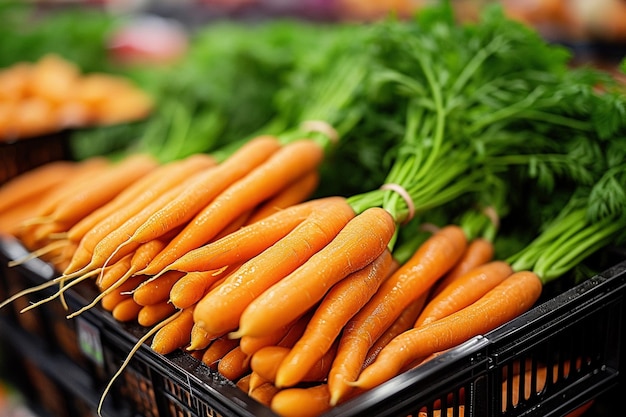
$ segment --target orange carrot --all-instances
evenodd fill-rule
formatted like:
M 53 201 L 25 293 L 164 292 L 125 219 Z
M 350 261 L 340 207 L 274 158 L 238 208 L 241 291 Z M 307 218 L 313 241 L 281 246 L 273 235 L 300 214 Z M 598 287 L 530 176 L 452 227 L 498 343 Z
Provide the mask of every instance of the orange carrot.
M 331 197 L 318 207 L 300 224 L 284 237 L 255 257 L 244 263 L 235 274 L 230 275 L 224 282 L 205 295 L 197 304 L 194 313 L 194 320 L 211 334 L 219 336 L 229 331 L 236 329 L 242 312 L 257 296 L 297 268 L 318 251 L 329 243 L 332 239 L 355 215 L 353 210 L 342 197 Z
M 326 384 L 320 384 L 309 387 L 284 389 L 275 394 L 272 399 L 270 409 L 282 417 L 316 417 L 331 409 L 330 401 L 330 392 Z
M 429 300 L 424 309 L 416 321 L 414 327 L 426 324 L 444 317 L 467 306 L 476 301 L 493 288 L 513 273 L 512 267 L 507 263 L 503 261 L 492 261 L 471 269 L 459 277 L 446 287 L 436 296 Z
M 131 237 L 141 228 L 145 241 L 151 240 L 186 222 L 191 218 L 218 194 L 235 181 L 246 175 L 252 169 L 262 163 L 273 153 L 280 148 L 278 141 L 271 137 L 260 137 L 250 141 L 245 144 L 221 164 L 198 173 L 186 181 L 171 189 L 130 217 L 121 225 L 102 238 L 94 247 L 90 263 L 82 269 L 93 267 L 98 267 L 115 260 L 134 250 L 141 242 Z
M 382 348 L 388 344 L 393 338 L 401 333 L 414 327 L 414 324 L 423 308 L 429 294 L 426 291 L 424 294 L 410 304 L 402 311 L 398 317 L 382 334 L 372 345 L 369 350 L 365 359 L 362 367 L 365 367 L 372 363 Z
M 252 215 L 248 218 L 247 223 L 251 224 L 294 205 L 300 204 L 311 196 L 316 189 L 319 183 L 319 171 L 315 170 L 308 173 L 288 186 L 278 194 L 268 200 L 255 209 Z
M 202 362 L 206 365 L 214 369 L 217 369 L 217 364 L 223 357 L 227 353 L 236 347 L 240 342 L 236 339 L 231 339 L 227 337 L 219 337 L 212 342 L 206 349 L 204 353 L 202 358 Z
M 257 351 L 264 347 L 278 344 L 288 333 L 295 323 L 290 323 L 275 330 L 275 331 L 262 336 L 245 336 L 239 339 L 239 343 L 243 352 L 249 355 L 253 355 Z
M 261 335 L 266 334 L 303 314 L 321 300 L 331 287 L 347 276 L 371 263 L 384 252 L 394 234 L 396 227 L 395 222 L 390 213 L 380 207 L 372 207 L 352 218 L 327 245 L 317 252 L 299 268 L 275 284 L 268 290 L 252 301 L 241 314 L 238 330 L 230 336 L 239 337 L 245 335 Z
M 22 236 L 23 223 L 28 219 L 36 216 L 41 204 L 41 199 L 45 199 L 53 191 L 49 189 L 38 193 L 38 198 L 30 198 L 14 204 L 0 212 L 0 231 L 13 236 L 18 237 Z M 28 246 L 32 247 L 33 245 L 29 243 Z
M 456 279 L 475 267 L 479 266 L 492 260 L 494 253 L 494 247 L 492 242 L 484 238 L 478 237 L 469 242 L 464 253 L 455 266 L 440 280 L 436 284 L 432 292 L 432 296 L 436 296 L 443 288 Z
M 67 224 L 72 225 L 114 198 L 128 186 L 157 167 L 157 161 L 151 156 L 140 154 L 134 154 L 115 164 L 98 175 L 93 177 L 88 187 L 78 190 L 75 194 L 60 202 L 50 216 L 54 220 Z
M 384 250 L 380 256 L 365 267 L 353 273 L 333 286 L 316 309 L 302 336 L 293 347 L 277 371 L 275 383 L 278 387 L 289 387 L 298 383 L 304 376 L 324 355 L 331 347 L 345 325 L 368 301 L 377 290 L 381 284 L 389 275 L 393 259 L 389 250 Z
M 155 334 L 151 343 L 151 348 L 156 352 L 162 354 L 167 354 L 188 344 L 190 340 L 191 331 L 193 324 L 193 308 L 189 308 L 181 311 L 181 314 L 173 320 L 158 330 Z
M 31 220 L 40 221 L 44 217 L 49 216 L 56 208 L 61 203 L 85 188 L 93 177 L 99 175 L 107 170 L 111 166 L 111 162 L 107 159 L 103 157 L 92 157 L 76 163 L 74 173 L 62 183 L 55 187 L 54 193 L 42 203 L 41 209 L 36 219 L 34 218 Z
M 113 317 L 117 320 L 121 322 L 126 322 L 131 321 L 137 319 L 140 309 L 141 311 L 142 306 L 138 305 L 130 296 L 116 305 L 111 312 Z
M 322 198 L 299 204 L 286 209 L 257 222 L 244 227 L 220 239 L 190 251 L 180 257 L 168 266 L 164 270 L 177 270 L 186 272 L 215 270 L 225 266 L 244 262 L 259 254 L 285 236 L 301 223 L 319 206 L 324 204 L 332 198 Z
M 0 213 L 4 213 L 9 209 L 30 200 L 36 199 L 42 193 L 44 193 L 64 182 L 74 171 L 77 163 L 63 160 L 50 162 L 22 173 L 15 177 L 0 185 Z
M 251 378 L 251 374 L 247 374 L 238 380 L 235 385 L 241 390 L 244 392 L 248 393 L 250 390 L 249 386 L 249 382 Z
M 108 267 L 100 270 L 100 274 L 96 280 L 96 284 L 98 288 L 102 293 L 111 287 L 122 277 L 123 277 L 130 268 L 133 254 L 129 254 L 124 257 Z
M 75 272 L 89 263 L 95 246 L 109 234 L 137 216 L 138 221 L 146 218 L 173 199 L 185 189 L 190 186 L 198 179 L 210 174 L 215 166 L 209 161 L 205 161 L 201 158 L 188 158 L 180 162 L 169 164 L 156 172 L 163 176 L 155 180 L 152 186 L 136 195 L 129 202 L 125 196 L 121 196 L 122 204 L 116 202 L 111 204 L 113 212 L 106 214 L 109 209 L 105 209 L 104 217 L 94 225 L 90 224 L 101 215 L 94 213 L 93 217 L 86 218 L 84 223 L 78 222 L 73 228 L 68 231 L 68 238 L 79 241 L 79 246 L 70 266 L 63 273 L 68 274 Z
M 234 232 L 238 230 L 245 225 L 253 210 L 247 210 L 239 215 L 237 218 L 230 222 L 223 228 L 222 228 L 220 232 L 213 237 L 209 242 L 217 240 L 229 235 Z
M 118 212 L 129 213 L 126 209 L 130 205 L 139 208 L 139 202 L 148 202 L 192 175 L 215 165 L 215 161 L 207 154 L 195 154 L 184 159 L 171 162 L 157 167 L 119 193 L 113 200 L 88 215 L 75 224 L 67 233 L 67 238 L 78 242 L 90 231 L 96 226 L 110 230 L 110 226 L 102 222 L 110 216 L 116 216 Z M 117 221 L 118 225 L 122 223 Z
M 187 251 L 207 242 L 218 233 L 240 214 L 246 211 L 243 205 L 238 205 L 236 210 L 229 210 L 229 216 L 223 220 L 210 222 L 215 228 L 210 231 L 204 229 L 206 225 L 199 223 L 200 229 L 192 228 L 210 205 L 216 204 L 213 200 L 220 196 L 233 185 L 246 178 L 258 168 L 264 165 L 283 150 L 277 140 L 272 137 L 259 137 L 247 143 L 214 169 L 215 173 L 206 181 L 201 181 L 198 186 L 185 190 L 172 201 L 137 227 L 126 241 L 119 246 L 136 244 L 151 240 L 170 229 L 190 222 L 166 248 L 168 250 L 183 238 L 187 237 L 199 243 L 195 246 L 188 246 Z M 149 268 L 142 272 L 148 275 L 155 275 L 163 268 Z M 163 254 L 152 262 L 162 262 Z M 163 267 L 173 260 L 171 258 Z M 177 253 L 183 254 L 186 250 Z
M 165 302 L 144 306 L 142 306 L 138 313 L 137 320 L 140 325 L 146 327 L 150 327 L 160 322 L 175 313 L 176 309 L 171 303 Z
M 222 277 L 230 273 L 230 267 L 225 269 L 214 271 L 203 271 L 189 272 L 182 276 L 172 287 L 170 291 L 170 302 L 178 308 L 185 308 L 196 303 L 204 296 L 214 283 L 218 281 Z
M 194 324 L 191 329 L 190 340 L 189 344 L 186 349 L 188 351 L 202 350 L 208 347 L 211 343 L 213 339 L 205 330 L 198 326 L 199 325 Z
M 218 363 L 217 368 L 218 372 L 232 381 L 236 381 L 250 371 L 249 361 L 250 357 L 241 350 L 239 346 L 237 346 L 224 355 Z
M 168 301 L 171 289 L 176 282 L 185 274 L 177 271 L 170 271 L 167 273 L 162 275 L 154 280 L 145 280 L 133 291 L 132 296 L 137 303 L 144 306 L 161 303 L 161 302 Z
M 328 382 L 333 404 L 337 404 L 351 389 L 347 382 L 354 381 L 361 369 L 371 346 L 398 317 L 405 308 L 423 294 L 458 261 L 465 250 L 467 241 L 463 230 L 455 225 L 449 225 L 439 229 L 424 242 L 420 246 L 409 260 L 398 268 L 381 286 L 379 290 L 361 310 L 346 325 L 343 332 L 335 361 L 329 375 Z
M 248 387 L 248 391 L 246 392 L 250 393 L 255 389 L 260 386 L 264 384 L 269 383 L 273 385 L 272 382 L 267 380 L 255 372 L 251 368 L 251 372 L 248 375 L 248 381 L 247 383 Z
M 308 140 L 299 140 L 285 145 L 261 165 L 240 180 L 235 182 L 195 216 L 183 230 L 151 264 L 143 273 L 150 274 L 157 274 L 179 257 L 191 250 L 199 247 L 211 240 L 226 226 L 240 215 L 255 207 L 263 201 L 279 192 L 293 179 L 316 168 L 322 161 L 324 152 L 322 147 L 314 141 Z M 144 241 L 151 235 L 144 233 L 150 231 L 148 222 L 131 239 Z
M 406 364 L 417 358 L 456 346 L 474 336 L 485 333 L 503 324 L 529 309 L 537 300 L 541 294 L 542 284 L 537 275 L 529 271 L 521 271 L 514 273 L 480 299 L 471 305 L 448 316 L 420 327 L 409 330 L 398 336 L 382 349 L 374 363 L 363 370 L 356 381 L 348 384 L 363 389 L 369 389 L 391 379 Z
M 139 285 L 145 277 L 132 277 L 126 281 L 121 285 L 101 299 L 101 305 L 105 310 L 110 311 L 114 309 L 116 305 L 125 300 L 132 297 L 132 296 L 127 293 L 131 291 Z
M 249 396 L 256 401 L 268 407 L 271 405 L 271 402 L 276 393 L 277 393 L 281 390 L 270 383 L 266 383 L 256 387 L 249 392 Z
M 263 336 L 245 336 L 240 339 L 240 346 L 243 352 L 244 352 L 251 356 L 256 352 L 264 347 L 274 345 L 282 347 L 292 347 L 301 337 L 304 333 L 307 324 L 311 318 L 311 314 L 307 313 L 297 319 L 293 322 L 281 327 L 275 331 Z
M 282 387 L 279 387 L 276 383 L 278 371 L 291 351 L 288 347 L 278 346 L 266 346 L 255 352 L 251 357 L 250 364 L 251 370 L 267 381 L 273 382 L 279 388 L 285 388 L 295 386 L 296 384 L 286 384 Z M 336 353 L 337 343 L 333 343 L 313 365 L 307 368 L 305 372 L 299 377 L 297 383 L 304 382 L 322 382 L 327 376 Z
M 169 235 L 170 234 L 166 234 L 160 238 L 145 243 L 139 246 L 135 252 L 127 255 L 115 263 L 111 268 L 105 268 L 97 281 L 97 284 L 101 290 L 101 294 L 96 297 L 88 304 L 68 317 L 70 318 L 92 307 L 101 299 L 121 285 L 130 278 L 141 278 L 146 276 L 139 275 L 135 275 L 136 271 L 143 268 L 165 245 Z

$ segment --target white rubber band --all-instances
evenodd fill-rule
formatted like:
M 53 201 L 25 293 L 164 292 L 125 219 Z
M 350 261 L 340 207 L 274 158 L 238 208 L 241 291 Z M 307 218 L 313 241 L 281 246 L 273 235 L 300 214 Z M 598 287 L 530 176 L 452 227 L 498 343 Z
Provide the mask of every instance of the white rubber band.
M 325 135 L 335 144 L 339 141 L 339 135 L 337 131 L 328 123 L 324 121 L 320 120 L 308 120 L 301 123 L 301 128 L 306 131 L 317 132 L 321 133 Z
M 500 219 L 494 207 L 492 206 L 488 206 L 484 208 L 483 212 L 490 220 L 496 228 L 497 229 L 499 228 L 500 224 Z
M 390 190 L 395 192 L 400 195 L 407 205 L 408 209 L 408 214 L 406 219 L 404 223 L 411 221 L 414 216 L 415 212 L 415 208 L 414 203 L 411 197 L 404 187 L 398 184 L 394 183 L 386 183 L 379 188 L 382 190 Z

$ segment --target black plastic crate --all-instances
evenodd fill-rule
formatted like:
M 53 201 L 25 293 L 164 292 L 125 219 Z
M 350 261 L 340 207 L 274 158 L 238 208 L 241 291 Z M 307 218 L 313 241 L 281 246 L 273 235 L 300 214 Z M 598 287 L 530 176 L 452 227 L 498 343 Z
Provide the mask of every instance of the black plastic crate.
M 439 416 L 442 408 L 451 416 L 562 416 L 617 386 L 623 378 L 620 369 L 624 335 L 622 328 L 625 314 L 626 261 L 574 287 L 547 300 L 525 314 L 486 335 L 474 338 L 419 367 L 403 374 L 374 389 L 329 411 L 324 417 L 347 416 Z M 158 401 L 161 416 L 276 416 L 271 411 L 249 398 L 231 383 L 181 350 L 163 357 L 143 346 L 129 366 L 140 374 L 147 375 Z M 103 344 L 119 365 L 142 331 L 112 323 L 103 333 Z M 514 373 L 526 375 L 519 384 L 511 385 Z M 508 387 L 516 387 L 503 390 L 505 380 Z
M 623 323 L 626 312 L 626 260 L 570 289 L 563 289 L 565 279 L 556 286 L 546 287 L 541 302 L 531 310 L 488 334 L 476 337 L 422 365 L 395 378 L 325 413 L 323 417 L 380 416 L 515 416 L 562 416 L 591 400 L 600 397 L 610 390 L 623 389 L 624 343 Z M 169 416 L 205 417 L 210 416 L 277 417 L 272 411 L 250 398 L 230 381 L 181 350 L 165 356 L 157 354 L 146 343 L 137 352 L 113 387 L 111 397 L 119 397 L 141 415 L 160 417 Z M 104 359 L 104 374 L 110 377 L 115 373 L 145 329 L 139 326 L 118 323 L 107 313 L 97 308 L 89 312 L 94 315 L 98 342 L 101 346 Z M 517 391 L 502 388 L 504 382 L 510 387 L 515 373 L 529 376 L 516 385 Z M 26 275 L 37 274 L 24 266 L 17 269 Z
M 97 296 L 97 288 L 85 282 L 65 292 L 65 298 L 70 310 L 66 311 L 59 300 L 53 300 L 23 313 L 19 312 L 25 307 L 51 295 L 59 289 L 56 285 L 19 298 L 0 310 L 0 317 L 13 329 L 27 333 L 44 353 L 65 356 L 75 366 L 79 367 L 90 375 L 89 389 L 100 389 L 107 381 L 107 376 L 104 371 L 102 348 L 100 339 L 101 313 L 97 311 L 88 311 L 72 319 L 65 318 L 69 313 L 87 304 L 87 298 Z M 0 240 L 0 285 L 3 295 L 10 296 L 20 291 L 51 280 L 59 275 L 51 265 L 38 259 L 32 259 L 19 266 L 9 267 L 7 262 L 21 258 L 29 252 L 12 237 L 2 236 Z

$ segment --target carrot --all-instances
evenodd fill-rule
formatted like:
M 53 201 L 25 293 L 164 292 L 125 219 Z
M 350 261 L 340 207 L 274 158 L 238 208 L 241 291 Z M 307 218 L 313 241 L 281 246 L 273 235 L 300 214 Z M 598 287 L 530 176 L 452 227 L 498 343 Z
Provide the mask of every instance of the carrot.
M 235 381 L 243 376 L 250 371 L 249 360 L 251 357 L 242 351 L 238 345 L 222 357 L 220 361 L 218 362 L 217 367 L 218 372 L 231 381 Z
M 132 237 L 140 227 L 145 234 L 151 232 L 152 239 L 146 237 L 145 241 L 151 240 L 176 227 L 184 224 L 225 188 L 238 179 L 245 175 L 252 169 L 263 162 L 281 146 L 275 138 L 263 136 L 252 140 L 245 144 L 222 163 L 201 172 L 168 191 L 133 215 L 122 224 L 102 238 L 94 247 L 90 263 L 82 269 L 101 266 L 122 256 L 133 251 L 141 242 L 136 240 Z
M 89 186 L 79 190 L 73 195 L 60 202 L 50 216 L 53 220 L 67 224 L 72 225 L 111 200 L 127 187 L 157 167 L 157 162 L 153 157 L 142 154 L 134 154 L 111 166 L 103 172 L 92 178 Z
M 260 385 L 249 391 L 249 396 L 256 401 L 268 407 L 270 407 L 272 400 L 276 393 L 277 393 L 281 390 L 270 383 L 265 383 Z
M 270 407 L 272 411 L 283 417 L 315 417 L 331 409 L 330 401 L 330 392 L 326 384 L 320 384 L 309 387 L 284 389 L 275 394 L 272 399 Z
M 367 366 L 372 363 L 382 348 L 388 344 L 393 338 L 401 333 L 414 327 L 414 324 L 422 310 L 430 293 L 426 292 L 411 303 L 402 311 L 398 317 L 376 340 L 371 346 L 367 354 L 362 366 L 363 367 Z
M 465 251 L 461 258 L 453 268 L 440 280 L 436 284 L 432 292 L 432 296 L 436 296 L 440 291 L 450 283 L 470 270 L 487 262 L 491 261 L 494 255 L 494 247 L 492 242 L 485 238 L 477 237 L 469 242 Z
M 285 145 L 273 155 L 263 164 L 222 192 L 207 206 L 196 215 L 183 230 L 151 264 L 143 273 L 150 275 L 156 274 L 165 268 L 179 257 L 191 250 L 199 247 L 211 240 L 227 225 L 243 213 L 255 207 L 263 201 L 279 192 L 293 179 L 317 167 L 322 161 L 324 152 L 322 147 L 313 140 L 299 140 Z M 131 239 L 143 241 L 150 237 L 150 225 L 148 221 Z
M 58 184 L 46 198 L 42 200 L 37 214 L 23 223 L 25 227 L 25 231 L 29 231 L 27 226 L 35 226 L 45 221 L 58 205 L 70 198 L 78 192 L 86 187 L 90 179 L 109 169 L 111 163 L 105 157 L 93 157 L 76 163 L 74 172 L 63 182 Z
M 239 230 L 184 254 L 163 270 L 177 270 L 186 272 L 215 270 L 225 266 L 244 262 L 259 254 L 285 236 L 301 223 L 319 206 L 327 203 L 331 198 L 321 198 L 293 206 L 250 225 L 244 226 Z
M 177 271 L 171 271 L 153 280 L 144 280 L 137 288 L 133 290 L 132 295 L 133 299 L 139 304 L 144 306 L 162 303 L 160 302 L 168 301 L 172 286 L 185 274 Z
M 260 349 L 251 356 L 250 364 L 251 370 L 267 381 L 273 382 L 277 387 L 282 388 L 292 387 L 301 382 L 322 382 L 327 376 L 336 352 L 337 344 L 333 343 L 315 363 L 306 369 L 298 379 L 296 383 L 283 385 L 282 387 L 276 384 L 279 370 L 292 349 L 281 346 L 267 346 Z
M 277 371 L 275 383 L 278 387 L 288 387 L 297 384 L 304 376 L 324 355 L 332 345 L 349 319 L 367 302 L 378 289 L 381 284 L 389 275 L 393 259 L 389 250 L 384 250 L 381 255 L 364 268 L 353 273 L 333 286 L 316 309 L 302 336 L 289 352 Z
M 33 198 L 27 199 L 6 208 L 0 212 L 0 231 L 19 238 L 22 234 L 23 222 L 37 215 L 41 203 L 40 199 L 44 199 L 53 191 L 49 189 L 39 193 L 37 198 Z M 28 245 L 32 247 L 32 243 Z
M 245 225 L 253 210 L 250 209 L 240 214 L 237 218 L 230 222 L 217 234 L 208 242 L 218 240 L 238 230 Z
M 220 359 L 239 344 L 239 341 L 236 339 L 232 339 L 225 337 L 220 337 L 214 340 L 206 349 L 203 355 L 202 360 L 203 363 L 213 369 L 217 369 L 217 364 Z
M 300 316 L 322 299 L 332 286 L 347 276 L 371 263 L 384 252 L 394 234 L 396 227 L 393 217 L 384 208 L 372 207 L 352 218 L 326 246 L 321 249 L 299 268 L 278 282 L 265 292 L 251 302 L 241 314 L 238 330 L 230 337 L 240 337 L 244 335 L 260 335 L 265 334 Z
M 272 137 L 258 137 L 244 145 L 223 162 L 216 167 L 214 174 L 202 180 L 195 186 L 187 189 L 174 199 L 139 225 L 120 246 L 130 245 L 154 239 L 164 232 L 174 227 L 186 224 L 191 220 L 191 225 L 208 205 L 212 204 L 214 199 L 238 181 L 246 177 L 273 157 L 275 153 L 280 152 L 282 149 L 278 141 Z M 219 227 L 211 237 L 212 237 L 245 210 L 236 213 L 232 211 L 232 215 L 228 220 L 220 223 Z M 191 233 L 192 238 L 199 234 L 203 244 L 211 238 L 204 239 L 204 233 Z M 161 270 L 154 270 L 146 269 L 143 273 L 149 275 L 153 275 Z M 186 237 L 190 226 L 186 226 L 181 233 Z M 181 234 L 171 242 L 179 241 Z
M 32 232 L 34 242 L 40 247 L 45 246 L 48 242 L 57 240 L 56 236 L 61 236 L 62 239 L 69 228 L 71 226 L 67 223 L 62 221 L 51 220 L 51 221 L 41 224 L 34 228 Z
M 248 393 L 250 393 L 255 389 L 260 386 L 267 383 L 274 384 L 270 381 L 269 381 L 261 376 L 253 370 L 251 369 L 250 373 L 248 375 L 248 383 L 247 381 L 248 389 Z
M 111 312 L 113 317 L 117 320 L 121 322 L 126 322 L 131 321 L 137 319 L 139 313 L 142 307 L 135 302 L 130 296 L 116 305 Z
M 171 162 L 157 167 L 119 193 L 113 200 L 88 215 L 75 224 L 67 233 L 68 239 L 78 242 L 90 231 L 96 227 L 105 227 L 108 223 L 101 223 L 110 216 L 115 216 L 117 212 L 122 211 L 129 205 L 139 206 L 138 201 L 149 201 L 190 176 L 217 164 L 211 156 L 204 154 L 195 154 L 184 159 Z
M 289 324 L 282 326 L 274 331 L 262 336 L 245 336 L 239 339 L 239 343 L 243 352 L 249 355 L 253 355 L 257 351 L 264 347 L 278 344 L 288 333 L 295 323 L 289 323 Z
M 164 246 L 170 234 L 168 233 L 158 239 L 143 244 L 133 253 L 127 255 L 118 261 L 112 266 L 103 270 L 96 283 L 102 292 L 91 301 L 91 302 L 75 312 L 69 315 L 68 318 L 72 318 L 93 307 L 102 299 L 122 285 L 128 280 L 132 278 L 139 279 L 145 279 L 145 276 L 139 275 L 134 275 L 136 271 L 144 267 Z
M 112 311 L 116 305 L 120 302 L 132 297 L 127 293 L 137 287 L 142 281 L 145 277 L 138 276 L 136 277 L 132 277 L 124 282 L 124 283 L 115 289 L 115 291 L 109 293 L 104 297 L 100 301 L 103 308 L 108 311 Z
M 300 204 L 311 196 L 319 184 L 320 176 L 318 171 L 314 170 L 306 174 L 301 178 L 295 181 L 279 193 L 257 207 L 247 220 L 248 225 L 254 223 L 294 205 Z
M 249 386 L 249 382 L 251 378 L 251 374 L 247 374 L 239 379 L 236 383 L 236 387 L 248 394 L 250 390 Z
M 237 273 L 231 275 L 220 285 L 205 295 L 197 304 L 194 313 L 194 320 L 211 334 L 219 336 L 229 331 L 236 329 L 242 312 L 257 296 L 293 271 L 329 242 L 355 215 L 353 210 L 342 197 L 331 197 L 315 208 L 309 216 L 289 233 L 257 256 L 242 264 Z
M 176 309 L 171 303 L 165 302 L 144 306 L 142 306 L 138 313 L 137 320 L 140 325 L 146 327 L 150 327 L 175 313 Z
M 213 339 L 205 330 L 198 326 L 199 325 L 194 324 L 191 329 L 190 340 L 189 344 L 186 349 L 188 351 L 202 350 L 210 345 Z
M 352 386 L 368 389 L 378 385 L 396 375 L 398 370 L 413 360 L 457 345 L 474 336 L 485 333 L 510 320 L 529 309 L 537 300 L 541 294 L 542 284 L 538 276 L 530 271 L 519 271 L 511 275 L 479 300 L 467 307 L 439 320 L 407 331 L 393 339 L 379 354 L 375 362 L 363 370 L 356 381 L 348 383 Z
M 207 292 L 211 286 L 221 278 L 230 272 L 230 267 L 215 271 L 205 271 L 189 272 L 182 276 L 172 287 L 170 291 L 170 302 L 178 308 L 185 308 L 198 302 Z
M 96 285 L 101 292 L 105 291 L 112 287 L 122 277 L 123 277 L 130 268 L 133 254 L 129 254 L 124 257 L 108 267 L 104 269 L 100 268 L 100 274 L 96 280 Z
M 209 161 L 205 161 L 201 158 L 188 158 L 180 162 L 168 164 L 148 177 L 160 174 L 158 179 L 154 179 L 153 185 L 142 192 L 133 196 L 131 200 L 127 201 L 125 196 L 120 197 L 123 204 L 119 204 L 117 200 L 110 205 L 112 212 L 107 214 L 108 209 L 103 209 L 105 213 L 96 213 L 86 218 L 84 223 L 78 222 L 73 228 L 68 231 L 68 238 L 79 241 L 79 246 L 70 266 L 63 273 L 68 274 L 75 272 L 89 263 L 95 246 L 108 235 L 135 216 L 144 219 L 173 199 L 197 179 L 209 174 L 215 166 Z M 94 225 L 91 223 L 101 215 L 105 216 Z
M 398 317 L 405 308 L 422 295 L 444 274 L 458 261 L 465 250 L 467 241 L 463 230 L 455 225 L 449 225 L 439 229 L 425 241 L 419 247 L 407 262 L 400 266 L 381 286 L 379 290 L 361 310 L 346 325 L 343 332 L 335 361 L 329 375 L 328 383 L 334 405 L 352 389 L 347 384 L 358 376 L 371 346 Z
M 429 300 L 424 309 L 416 321 L 414 327 L 430 323 L 446 316 L 467 306 L 481 298 L 484 294 L 493 288 L 513 273 L 513 269 L 507 262 L 501 261 L 491 261 L 472 269 L 459 277 L 446 287 L 436 296 Z
M 176 318 L 163 327 L 155 334 L 151 343 L 151 348 L 156 352 L 162 354 L 167 354 L 188 344 L 190 340 L 190 336 L 193 323 L 193 308 L 183 309 L 181 314 Z
M 310 312 L 300 317 L 291 323 L 281 327 L 275 331 L 262 336 L 245 336 L 238 340 L 242 351 L 251 356 L 252 355 L 259 350 L 265 347 L 274 345 L 282 347 L 287 347 L 291 348 L 303 335 L 306 327 L 311 318 Z
M 77 163 L 63 160 L 50 162 L 22 173 L 15 177 L 0 185 L 0 213 L 4 214 L 9 209 L 23 204 L 27 201 L 36 200 L 41 194 L 46 192 L 64 182 L 75 170 Z

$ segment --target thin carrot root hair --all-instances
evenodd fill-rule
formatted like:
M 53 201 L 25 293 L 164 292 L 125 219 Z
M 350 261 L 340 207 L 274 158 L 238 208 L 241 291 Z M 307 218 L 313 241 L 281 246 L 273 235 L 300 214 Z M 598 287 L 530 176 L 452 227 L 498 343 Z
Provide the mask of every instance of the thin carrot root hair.
M 45 298 L 30 305 L 21 310 L 20 313 L 23 313 L 40 306 L 57 298 L 61 298 L 62 302 L 65 308 L 67 305 L 63 299 L 64 292 L 75 285 L 91 277 L 91 276 L 95 274 L 86 274 L 80 277 L 73 279 L 68 285 L 65 280 L 59 280 L 59 290 L 50 296 Z
M 145 342 L 163 327 L 178 317 L 183 311 L 178 311 L 156 325 L 151 329 L 137 341 L 120 367 L 110 379 L 101 396 L 97 408 L 97 412 L 100 417 L 102 416 L 102 408 L 107 395 L 115 382 L 125 369 L 134 355 Z
M 29 294 L 37 292 L 58 284 L 64 279 L 66 279 L 66 277 L 62 275 L 38 285 L 22 290 L 6 299 L 0 303 L 0 308 L 2 308 L 21 297 Z
M 75 317 L 96 306 L 102 299 L 116 290 L 133 276 L 132 271 L 128 271 L 128 272 L 116 281 L 115 283 L 99 293 L 92 301 L 78 310 L 68 315 L 66 318 L 70 319 Z
M 63 247 L 67 242 L 64 240 L 59 240 L 50 243 L 47 245 L 36 250 L 30 252 L 26 255 L 20 258 L 13 260 L 9 261 L 7 265 L 10 267 L 13 267 L 21 265 L 35 258 L 39 258 L 56 250 Z

